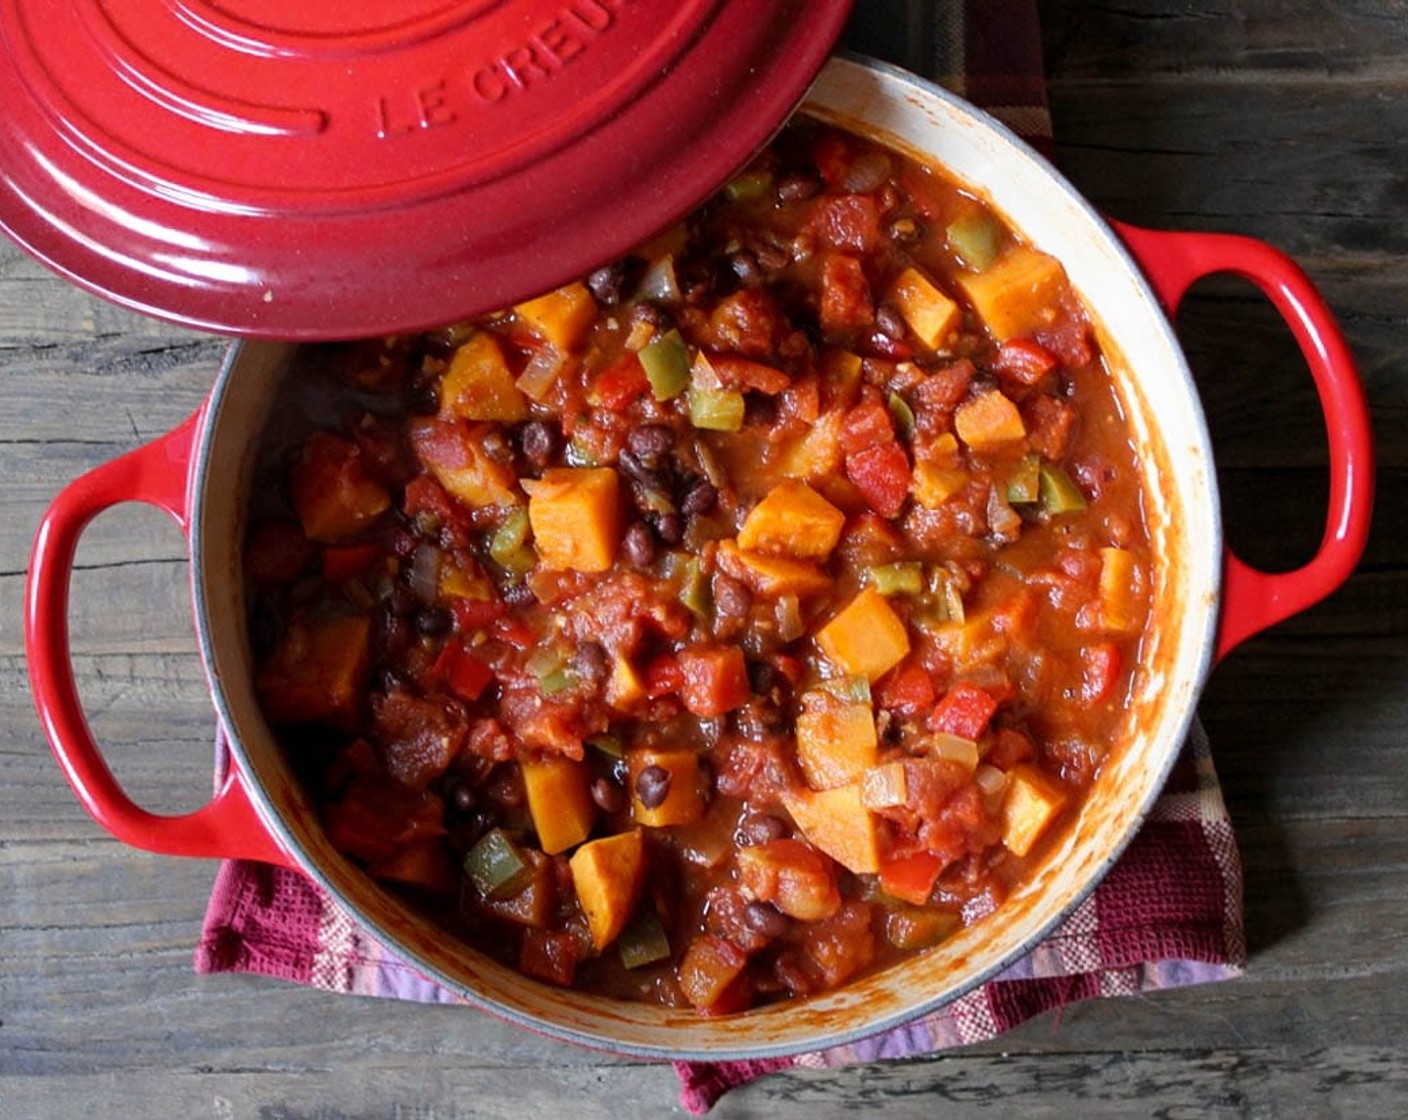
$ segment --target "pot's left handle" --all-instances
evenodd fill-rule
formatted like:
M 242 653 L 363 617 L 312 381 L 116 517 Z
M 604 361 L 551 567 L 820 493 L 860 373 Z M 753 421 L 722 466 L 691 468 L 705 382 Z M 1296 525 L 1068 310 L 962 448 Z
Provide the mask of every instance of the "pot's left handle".
M 112 775 L 85 719 L 73 674 L 69 643 L 68 612 L 70 581 L 78 541 L 85 528 L 102 510 L 127 501 L 145 502 L 166 511 L 188 532 L 188 479 L 190 462 L 205 414 L 204 406 L 175 430 L 76 479 L 55 498 L 38 527 L 27 580 L 25 604 L 25 637 L 28 668 L 36 706 L 55 755 L 77 797 L 97 823 L 125 844 L 164 854 L 214 858 L 247 858 L 286 865 L 290 862 L 261 822 L 234 766 L 228 768 L 210 802 L 187 815 L 167 816 L 147 812 L 132 801 Z
M 1235 235 L 1151 230 L 1119 223 L 1111 223 L 1138 260 L 1171 317 L 1194 281 L 1216 273 L 1232 273 L 1252 282 L 1270 299 L 1293 333 L 1314 380 L 1325 421 L 1328 443 L 1329 501 L 1323 537 L 1313 558 L 1296 570 L 1278 573 L 1260 572 L 1226 550 L 1222 609 L 1215 654 L 1220 659 L 1244 639 L 1317 603 L 1345 582 L 1357 564 L 1367 542 L 1373 501 L 1374 451 L 1368 408 L 1353 357 L 1332 314 L 1306 274 L 1283 253 L 1262 241 Z

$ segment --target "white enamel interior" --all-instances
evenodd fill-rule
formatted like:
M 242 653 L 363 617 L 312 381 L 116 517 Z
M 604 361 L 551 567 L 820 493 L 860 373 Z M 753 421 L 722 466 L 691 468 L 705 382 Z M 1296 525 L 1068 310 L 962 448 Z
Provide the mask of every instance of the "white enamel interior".
M 1185 733 L 1209 659 L 1217 610 L 1221 545 L 1209 442 L 1191 378 L 1162 312 L 1117 238 L 1066 182 L 1006 130 L 965 103 L 901 71 L 839 58 L 826 68 L 804 106 L 807 111 L 921 154 L 992 201 L 1031 242 L 1062 259 L 1072 281 L 1097 316 L 1131 422 L 1144 451 L 1149 517 L 1162 565 L 1157 575 L 1157 619 L 1129 716 L 1127 742 L 1104 771 L 1082 815 L 1036 877 L 995 914 L 912 962 L 819 998 L 723 1019 L 597 999 L 531 982 L 448 939 L 381 891 L 328 845 L 257 709 L 252 686 L 239 567 L 246 490 L 258 434 L 291 347 L 247 342 L 236 347 L 216 389 L 199 453 L 193 553 L 198 617 L 211 685 L 237 759 L 267 825 L 304 868 L 342 901 L 380 940 L 475 1004 L 524 1024 L 574 1041 L 655 1057 L 760 1057 L 836 1045 L 896 1025 L 949 1001 L 1016 960 L 1083 899 L 1123 848 L 1159 791 Z

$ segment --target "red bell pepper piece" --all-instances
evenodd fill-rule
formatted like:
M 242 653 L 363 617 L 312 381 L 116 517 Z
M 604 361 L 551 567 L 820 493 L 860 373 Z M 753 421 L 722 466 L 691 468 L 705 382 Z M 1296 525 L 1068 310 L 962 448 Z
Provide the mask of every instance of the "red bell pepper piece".
M 921 665 L 911 663 L 895 670 L 880 681 L 877 688 L 877 702 L 879 707 L 911 717 L 931 709 L 936 700 L 936 693 L 931 676 Z
M 506 614 L 507 606 L 499 599 L 474 600 L 455 598 L 450 603 L 451 611 L 461 632 L 469 633 L 486 628 Z
M 487 664 L 466 649 L 462 642 L 452 639 L 445 646 L 434 664 L 433 672 L 451 691 L 464 700 L 475 702 L 494 678 L 493 672 Z
M 679 692 L 684 684 L 684 676 L 678 657 L 673 654 L 664 654 L 651 661 L 644 671 L 643 683 L 647 696 L 651 699 L 656 699 Z
M 917 906 L 922 906 L 928 903 L 934 884 L 948 862 L 944 857 L 925 851 L 881 864 L 879 875 L 881 888 L 888 894 Z
M 630 354 L 601 373 L 592 385 L 591 398 L 607 411 L 620 412 L 649 389 L 649 382 L 636 354 Z
M 329 547 L 324 550 L 322 560 L 322 571 L 324 580 L 329 583 L 343 583 L 359 575 L 372 565 L 381 554 L 381 548 L 377 543 L 336 547 Z
M 1102 703 L 1112 695 L 1121 669 L 1122 659 L 1120 649 L 1112 643 L 1100 643 L 1093 646 L 1082 648 L 1080 654 L 1083 669 L 1082 698 L 1087 705 Z
M 935 707 L 928 722 L 929 730 L 945 732 L 975 741 L 981 737 L 998 705 L 997 700 L 983 689 L 966 682 L 958 682 L 944 696 Z
M 894 518 L 901 512 L 909 490 L 911 469 L 907 456 L 898 443 L 893 440 L 847 456 L 845 463 L 846 474 L 872 508 L 883 517 Z
M 1034 385 L 1054 369 L 1058 363 L 1057 357 L 1037 341 L 1026 338 L 1015 338 L 1003 343 L 999 349 L 994 364 L 995 371 L 1002 375 L 1025 385 Z

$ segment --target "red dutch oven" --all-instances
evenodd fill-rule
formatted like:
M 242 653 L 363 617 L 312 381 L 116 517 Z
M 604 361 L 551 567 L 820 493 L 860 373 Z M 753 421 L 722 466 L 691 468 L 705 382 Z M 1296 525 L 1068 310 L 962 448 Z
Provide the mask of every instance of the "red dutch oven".
M 1372 448 L 1366 407 L 1348 348 L 1322 300 L 1296 265 L 1265 244 L 1233 236 L 1157 232 L 1106 223 L 1052 168 L 1000 125 L 954 96 L 896 69 L 859 60 L 833 59 L 812 88 L 801 110 L 935 161 L 989 200 L 1033 243 L 1061 259 L 1092 315 L 1139 447 L 1156 556 L 1155 615 L 1127 715 L 1126 743 L 1108 760 L 1079 816 L 1030 880 L 992 915 L 917 958 L 819 997 L 714 1020 L 674 1009 L 617 1002 L 532 982 L 446 936 L 381 889 L 329 845 L 258 709 L 253 687 L 240 562 L 249 479 L 260 430 L 295 347 L 291 342 L 246 341 L 234 345 L 207 403 L 177 430 L 76 480 L 53 502 L 38 531 L 27 588 L 26 639 L 34 695 L 56 756 L 80 800 L 100 825 L 126 844 L 171 855 L 251 858 L 294 867 L 313 878 L 386 946 L 475 1005 L 563 1038 L 652 1057 L 754 1058 L 833 1046 L 900 1023 L 950 1001 L 1016 960 L 1077 905 L 1118 857 L 1158 795 L 1187 731 L 1209 667 L 1239 642 L 1318 601 L 1349 577 L 1366 540 L 1372 495 Z M 189 541 L 196 626 L 209 684 L 234 759 L 209 804 L 185 816 L 158 817 L 132 802 L 114 780 L 81 712 L 69 660 L 66 599 L 78 537 L 97 512 L 125 500 L 154 504 L 177 519 Z M 1306 357 L 1325 414 L 1329 445 L 1330 498 L 1324 537 L 1314 557 L 1297 571 L 1268 575 L 1245 565 L 1223 545 L 1211 447 L 1192 379 L 1168 319 L 1191 283 L 1216 271 L 1236 274 L 1256 283 L 1283 315 Z M 544 288 L 566 276 L 557 259 L 525 273 L 524 290 Z M 568 253 L 573 270 L 588 264 L 587 253 Z M 321 326 L 356 327 L 349 319 L 330 316 Z

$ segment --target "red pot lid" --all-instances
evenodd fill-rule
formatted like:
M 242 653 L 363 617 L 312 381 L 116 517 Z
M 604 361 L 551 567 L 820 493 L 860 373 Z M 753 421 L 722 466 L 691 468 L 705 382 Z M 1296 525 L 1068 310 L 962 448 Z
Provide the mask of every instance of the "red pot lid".
M 840 34 L 851 0 L 223 0 L 10 0 L 0 12 L 0 226 L 28 250 L 81 285 L 131 307 L 194 327 L 261 337 L 336 339 L 437 325 L 537 294 L 625 251 L 680 216 L 746 161 L 796 105 Z

